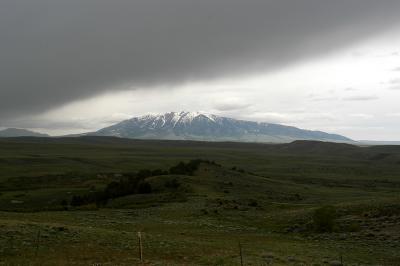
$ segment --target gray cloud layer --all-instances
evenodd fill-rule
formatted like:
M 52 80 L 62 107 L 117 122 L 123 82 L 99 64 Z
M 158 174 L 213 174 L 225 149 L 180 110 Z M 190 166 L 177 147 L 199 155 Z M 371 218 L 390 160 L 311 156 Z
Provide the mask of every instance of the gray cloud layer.
M 20 114 L 42 111 L 70 101 L 91 96 L 126 83 L 144 87 L 162 84 L 174 84 L 190 80 L 199 80 L 228 75 L 233 75 L 276 68 L 338 49 L 384 30 L 399 22 L 400 0 L 246 0 L 112 0 L 2 0 L 0 6 L 0 118 L 9 118 Z

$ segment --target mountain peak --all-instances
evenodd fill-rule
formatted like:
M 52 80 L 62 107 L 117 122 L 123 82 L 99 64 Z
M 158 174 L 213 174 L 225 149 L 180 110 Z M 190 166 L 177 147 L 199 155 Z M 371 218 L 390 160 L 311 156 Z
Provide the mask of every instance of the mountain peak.
M 312 140 L 342 142 L 350 142 L 353 141 L 343 136 L 316 131 L 305 130 L 293 127 L 276 124 L 262 123 L 234 119 L 215 115 L 203 112 L 195 112 L 181 111 L 179 112 L 171 112 L 160 114 L 149 114 L 123 121 L 110 127 L 104 128 L 89 135 L 110 136 L 114 136 L 126 138 L 149 139 L 193 140 L 214 141 L 266 142 L 290 142 L 296 140 Z
M 169 123 L 172 123 L 174 128 L 177 124 L 187 123 L 191 123 L 195 120 L 200 118 L 204 118 L 214 122 L 216 121 L 217 116 L 203 112 L 195 112 L 182 111 L 178 112 L 170 112 L 159 114 L 147 114 L 139 117 L 135 117 L 131 119 L 127 120 L 132 122 L 135 121 L 152 121 L 154 125 L 159 124 L 165 125 Z
M 202 117 L 203 117 L 215 122 L 215 119 L 217 116 L 203 112 L 192 112 L 182 111 L 178 113 L 178 117 L 179 115 L 180 119 L 184 119 L 186 121 L 192 122 L 195 118 Z

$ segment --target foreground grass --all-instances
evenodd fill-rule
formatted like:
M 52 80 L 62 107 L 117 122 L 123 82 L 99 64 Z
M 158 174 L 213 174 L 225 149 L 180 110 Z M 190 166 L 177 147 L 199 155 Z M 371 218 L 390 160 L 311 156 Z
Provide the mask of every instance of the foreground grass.
M 144 265 L 240 265 L 239 241 L 241 245 L 245 265 L 330 265 L 342 259 L 346 265 L 400 265 L 400 221 L 399 150 L 390 147 L 364 148 L 319 144 L 269 145 L 218 143 L 130 141 L 98 138 L 86 140 L 0 140 L 0 165 L 2 169 L 0 179 L 0 265 L 139 265 L 137 232 L 143 232 Z M 101 190 L 110 182 L 118 180 L 121 174 L 142 169 L 166 169 L 180 161 L 201 158 L 214 160 L 222 166 L 204 164 L 192 175 L 174 175 L 154 176 L 146 179 L 154 189 L 154 193 L 133 195 L 117 198 L 100 207 L 91 204 L 74 208 L 60 205 L 63 199 L 70 200 L 72 196 Z M 312 216 L 316 208 L 329 204 L 336 207 L 338 214 L 335 231 L 329 233 L 317 233 L 312 226 Z M 180 186 L 175 190 L 165 187 L 166 181 L 176 179 Z
M 337 260 L 342 256 L 347 263 L 382 264 L 391 265 L 399 256 L 397 248 L 385 246 L 376 246 L 376 240 L 358 239 L 350 237 L 338 240 L 331 236 L 319 239 L 315 239 L 299 234 L 283 234 L 271 232 L 268 227 L 241 221 L 244 217 L 237 217 L 234 222 L 223 217 L 229 213 L 223 213 L 219 216 L 200 216 L 190 212 L 183 212 L 189 207 L 184 203 L 175 203 L 166 208 L 161 207 L 139 210 L 112 210 L 28 213 L 2 213 L 0 224 L 1 231 L 2 261 L 25 265 L 31 264 L 42 265 L 62 264 L 67 265 L 77 264 L 82 265 L 97 263 L 104 265 L 130 265 L 138 263 L 137 231 L 143 231 L 144 258 L 149 265 L 238 265 L 239 261 L 238 243 L 241 242 L 246 265 L 264 265 L 271 260 L 277 265 L 297 264 L 301 262 L 308 264 L 327 262 Z M 258 218 L 259 222 L 263 219 L 261 211 L 251 214 L 252 219 Z

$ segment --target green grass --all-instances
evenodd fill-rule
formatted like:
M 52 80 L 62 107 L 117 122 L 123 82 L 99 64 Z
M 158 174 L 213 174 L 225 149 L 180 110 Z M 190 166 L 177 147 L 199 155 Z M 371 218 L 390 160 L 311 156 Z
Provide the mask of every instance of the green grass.
M 171 141 L 140 141 L 109 138 L 86 138 L 52 139 L 19 138 L 0 140 L 0 263 L 15 265 L 89 265 L 97 263 L 104 265 L 139 265 L 138 256 L 137 231 L 143 232 L 145 265 L 239 265 L 239 241 L 242 245 L 245 265 L 321 265 L 343 257 L 345 264 L 380 265 L 399 265 L 400 221 L 400 147 L 359 147 L 339 144 L 304 142 L 276 145 Z M 213 160 L 222 166 L 203 163 L 193 175 L 165 175 L 145 178 L 153 187 L 153 193 L 129 195 L 111 200 L 104 206 L 87 205 L 76 208 L 61 206 L 62 199 L 69 201 L 73 195 L 82 195 L 102 190 L 110 181 L 118 181 L 124 173 L 136 172 L 141 169 L 166 169 L 180 162 L 199 158 Z M 318 233 L 313 229 L 312 218 L 315 210 L 326 205 L 333 205 L 339 211 L 333 233 Z M 165 185 L 174 179 L 180 185 L 175 188 Z

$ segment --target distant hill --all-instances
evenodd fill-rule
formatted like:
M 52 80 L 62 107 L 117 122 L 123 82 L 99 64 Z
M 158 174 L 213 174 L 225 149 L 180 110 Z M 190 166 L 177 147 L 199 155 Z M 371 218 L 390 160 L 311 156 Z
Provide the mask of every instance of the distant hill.
M 368 145 L 400 145 L 400 141 L 381 141 L 365 140 L 364 140 L 357 141 L 361 144 Z
M 6 128 L 8 129 L 0 130 L 0 137 L 49 137 L 49 135 L 36 132 L 24 129 L 12 128 Z
M 353 142 L 348 138 L 340 135 L 317 131 L 306 130 L 284 125 L 268 123 L 262 123 L 235 119 L 209 114 L 197 112 L 172 112 L 158 115 L 147 115 L 126 120 L 112 126 L 101 129 L 96 132 L 86 134 L 86 135 L 103 136 L 113 136 L 123 138 L 148 139 L 185 140 L 216 141 L 257 142 L 287 143 L 296 140 L 312 140 L 338 142 Z
M 349 154 L 361 151 L 361 147 L 345 143 L 334 143 L 330 142 L 312 141 L 297 140 L 291 143 L 285 144 L 280 145 L 280 151 L 286 151 L 292 153 L 302 153 L 306 154 L 308 153 L 317 154 L 321 154 L 321 153 L 325 154 L 338 155 Z

